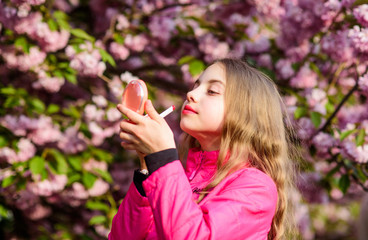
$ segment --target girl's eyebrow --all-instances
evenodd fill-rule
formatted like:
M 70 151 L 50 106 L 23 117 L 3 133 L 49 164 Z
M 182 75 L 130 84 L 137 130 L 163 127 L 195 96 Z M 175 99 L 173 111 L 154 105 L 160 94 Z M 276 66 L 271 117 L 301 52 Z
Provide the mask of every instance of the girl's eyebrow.
M 212 79 L 207 82 L 212 83 L 219 83 L 223 85 L 225 85 L 223 81 L 215 79 Z M 194 82 L 194 86 L 196 84 L 200 84 L 200 80 L 198 79 Z

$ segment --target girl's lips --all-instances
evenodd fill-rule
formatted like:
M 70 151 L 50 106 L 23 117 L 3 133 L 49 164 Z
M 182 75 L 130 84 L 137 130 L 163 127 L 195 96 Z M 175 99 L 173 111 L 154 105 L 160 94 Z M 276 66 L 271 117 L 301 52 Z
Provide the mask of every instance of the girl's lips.
M 183 110 L 182 113 L 185 114 L 197 114 L 197 113 L 191 106 L 187 105 L 186 105 Z

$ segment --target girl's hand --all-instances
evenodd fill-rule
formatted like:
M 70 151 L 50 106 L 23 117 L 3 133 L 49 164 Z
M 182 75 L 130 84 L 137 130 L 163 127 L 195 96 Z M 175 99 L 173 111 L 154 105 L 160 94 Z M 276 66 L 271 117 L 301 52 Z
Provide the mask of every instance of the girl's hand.
M 118 104 L 117 109 L 123 114 L 127 116 L 129 120 L 123 120 L 120 124 L 120 137 L 123 141 L 122 140 L 121 146 L 128 150 L 135 150 L 140 153 L 146 155 L 170 148 L 175 148 L 175 143 L 173 133 L 170 128 L 166 122 L 156 111 L 153 106 L 151 101 L 147 100 L 145 104 L 145 110 L 149 117 L 145 117 L 129 109 L 124 107 L 120 104 Z

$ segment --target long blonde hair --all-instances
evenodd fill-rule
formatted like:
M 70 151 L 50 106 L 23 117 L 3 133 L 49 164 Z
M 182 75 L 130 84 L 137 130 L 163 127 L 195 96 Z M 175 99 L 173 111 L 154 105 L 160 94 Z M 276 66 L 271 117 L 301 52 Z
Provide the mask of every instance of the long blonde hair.
M 243 167 L 245 162 L 269 175 L 277 185 L 278 197 L 276 210 L 267 239 L 281 239 L 290 234 L 294 228 L 292 218 L 293 213 L 290 209 L 289 196 L 293 188 L 295 171 L 292 157 L 295 153 L 292 142 L 293 132 L 280 96 L 276 86 L 270 78 L 255 68 L 243 61 L 235 59 L 221 59 L 214 62 L 222 64 L 226 72 L 225 107 L 225 115 L 216 173 L 212 180 L 200 194 L 198 202 L 202 200 L 210 190 L 219 184 L 229 174 Z M 196 146 L 198 142 L 190 135 L 186 135 L 184 147 L 180 155 L 189 148 Z M 231 157 L 227 156 L 229 151 Z M 230 158 L 225 161 L 226 157 Z

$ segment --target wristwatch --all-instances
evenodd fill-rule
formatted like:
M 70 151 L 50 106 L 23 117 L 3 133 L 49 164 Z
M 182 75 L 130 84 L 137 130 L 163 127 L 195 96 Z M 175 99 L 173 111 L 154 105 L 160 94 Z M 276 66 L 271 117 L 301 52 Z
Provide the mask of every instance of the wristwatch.
M 141 173 L 145 175 L 148 175 L 149 173 L 147 169 L 141 169 L 140 172 Z

